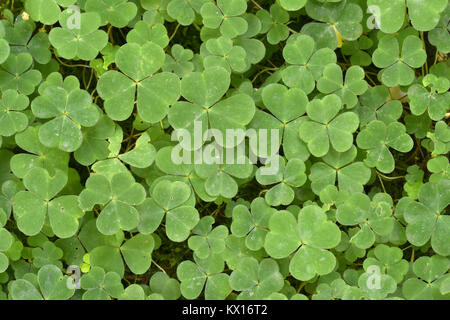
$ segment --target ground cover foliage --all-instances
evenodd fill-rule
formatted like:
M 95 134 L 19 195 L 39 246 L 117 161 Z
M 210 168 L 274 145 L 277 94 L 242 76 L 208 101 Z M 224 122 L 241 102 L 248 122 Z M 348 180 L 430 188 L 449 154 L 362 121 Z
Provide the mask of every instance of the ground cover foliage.
M 450 51 L 449 0 L 3 0 L 0 4 L 0 299 L 282 299 L 436 299 L 450 299 L 450 167 L 448 157 L 450 146 L 450 65 L 447 58 Z M 220 142 L 227 150 L 246 145 L 244 163 L 175 163 L 172 151 L 179 145 L 171 136 L 177 130 L 194 134 L 196 121 L 202 124 L 201 134 L 209 129 L 225 134 L 228 129 L 255 130 L 259 146 L 271 140 L 267 154 L 254 147 L 249 138 Z M 186 152 L 211 145 L 213 140 L 181 140 Z M 261 161 L 249 162 L 251 155 L 259 156 Z

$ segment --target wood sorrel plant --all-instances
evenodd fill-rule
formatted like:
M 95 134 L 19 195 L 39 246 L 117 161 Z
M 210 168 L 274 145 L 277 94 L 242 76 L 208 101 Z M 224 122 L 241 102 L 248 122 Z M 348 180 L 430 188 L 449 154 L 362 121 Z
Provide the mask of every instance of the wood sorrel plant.
M 450 48 L 450 6 L 447 0 L 4 0 L 0 6 L 0 299 L 450 299 L 450 167 L 448 157 L 450 149 L 450 65 L 447 59 Z

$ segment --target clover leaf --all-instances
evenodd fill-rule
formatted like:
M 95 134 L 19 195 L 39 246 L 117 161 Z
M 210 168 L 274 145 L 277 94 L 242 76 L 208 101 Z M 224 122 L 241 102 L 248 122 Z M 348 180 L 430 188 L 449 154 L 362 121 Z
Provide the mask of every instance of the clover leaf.
M 327 220 L 326 214 L 318 207 L 314 205 L 303 207 L 298 215 L 298 221 L 290 212 L 282 210 L 276 213 L 270 218 L 269 225 L 269 232 L 266 237 L 264 247 L 270 256 L 277 259 L 286 257 L 295 252 L 289 263 L 289 271 L 295 278 L 304 281 L 309 280 L 318 274 L 323 275 L 330 273 L 334 268 L 336 264 L 336 258 L 330 251 L 326 250 L 334 247 L 339 244 L 341 236 L 339 229 L 333 222 Z
M 152 259 L 152 253 L 155 243 L 152 235 L 147 235 L 139 234 L 129 239 L 124 241 L 124 235 L 121 231 L 112 236 L 105 236 L 98 232 L 95 224 L 95 220 L 90 220 L 93 222 L 89 227 L 88 233 L 93 239 L 87 239 L 83 234 L 83 243 L 89 243 L 94 240 L 94 247 L 89 254 L 89 262 L 92 268 L 101 267 L 106 272 L 113 272 L 118 274 L 120 278 L 123 278 L 125 270 L 124 260 L 130 270 L 136 274 L 143 274 L 149 269 Z
M 43 24 L 52 25 L 57 22 L 61 12 L 60 6 L 67 7 L 74 4 L 77 0 L 52 0 L 48 1 L 44 0 L 27 0 L 25 3 L 25 9 L 29 14 L 33 20 L 42 22 Z
M 222 225 L 217 227 L 213 229 L 212 226 L 214 223 L 214 218 L 210 216 L 206 216 L 201 219 L 197 225 L 192 231 L 194 235 L 189 238 L 188 242 L 188 246 L 194 251 L 195 255 L 202 259 L 206 259 L 212 254 L 218 254 L 222 253 L 225 249 L 225 239 L 228 235 L 228 229 Z
M 163 119 L 167 114 L 170 105 L 176 102 L 179 97 L 179 79 L 176 75 L 164 72 L 152 75 L 160 69 L 164 63 L 165 56 L 162 48 L 153 42 L 148 42 L 142 45 L 135 43 L 128 43 L 121 47 L 117 52 L 115 57 L 117 65 L 123 73 L 114 70 L 109 71 L 102 75 L 98 82 L 97 89 L 100 95 L 105 101 L 105 109 L 108 116 L 114 120 L 126 120 L 131 114 L 134 107 L 136 91 L 137 91 L 137 107 L 140 117 L 147 122 L 154 123 Z M 139 63 L 140 59 L 144 59 L 145 63 Z
M 336 64 L 329 64 L 324 68 L 322 77 L 317 81 L 317 87 L 320 92 L 327 94 L 333 93 L 338 95 L 342 100 L 343 105 L 350 109 L 354 107 L 357 104 L 358 100 L 357 96 L 363 94 L 368 88 L 367 82 L 364 79 L 365 75 L 364 71 L 361 67 L 355 66 L 350 67 L 346 72 L 345 83 L 343 79 L 342 69 Z
M 114 174 L 111 179 L 101 174 L 95 174 L 90 176 L 86 183 L 86 188 L 81 192 L 79 197 L 80 207 L 84 210 L 91 211 L 96 204 L 102 205 L 103 207 L 97 221 L 97 227 L 102 234 L 111 235 L 116 233 L 121 230 L 131 230 L 138 226 L 139 220 L 139 216 L 138 212 L 134 206 L 140 204 L 144 201 L 146 193 L 142 185 L 135 182 L 133 177 L 129 172 Z
M 152 198 L 145 201 L 140 207 L 140 221 L 139 228 L 142 233 L 150 233 L 157 229 L 164 217 L 166 218 L 166 233 L 169 239 L 176 242 L 181 242 L 187 239 L 192 229 L 194 229 L 200 220 L 198 212 L 189 202 L 192 192 L 188 185 L 183 182 L 178 181 L 172 182 L 168 180 L 161 180 L 153 189 L 152 194 Z
M 127 265 L 134 274 L 144 274 L 149 268 L 152 262 L 152 253 L 154 246 L 154 239 L 152 235 L 137 234 L 133 237 L 125 241 L 120 248 L 123 257 Z
M 371 283 L 371 278 L 372 274 L 368 272 L 371 269 L 367 269 L 365 273 L 361 274 L 358 280 L 359 287 L 360 287 L 366 299 L 375 300 L 385 299 L 389 294 L 393 294 L 397 288 L 396 282 L 391 276 L 384 274 L 375 275 L 378 279 L 375 285 Z
M 42 168 L 36 167 L 27 172 L 24 178 L 24 184 L 28 191 L 21 191 L 16 194 L 14 201 L 14 214 L 20 230 L 27 235 L 35 235 L 41 230 L 48 215 L 53 232 L 61 238 L 67 238 L 73 236 L 78 229 L 79 224 L 78 219 L 84 214 L 78 205 L 78 197 L 69 195 L 56 198 L 56 195 L 60 192 L 67 182 L 67 176 L 62 172 L 56 172 L 55 176 L 50 176 L 46 170 Z
M 408 14 L 410 18 L 412 24 L 415 29 L 421 31 L 429 31 L 435 28 L 439 21 L 441 13 L 447 8 L 448 1 L 442 0 L 433 1 L 429 3 L 425 3 L 421 1 L 415 0 L 407 0 Z
M 300 138 L 306 142 L 312 155 L 319 157 L 326 155 L 330 147 L 330 143 L 337 152 L 344 152 L 350 149 L 353 144 L 353 134 L 359 126 L 359 120 L 357 115 L 352 112 L 347 112 L 337 115 L 342 105 L 342 100 L 335 94 L 331 94 L 321 99 L 316 99 L 310 102 L 306 108 L 309 120 L 301 124 L 299 131 Z
M 9 231 L 3 228 L 0 228 L 0 269 L 1 273 L 5 272 L 7 269 L 9 265 L 9 261 L 8 256 L 4 253 L 10 249 L 13 243 L 13 237 Z
M 367 155 L 364 161 L 365 164 L 370 167 L 375 167 L 380 171 L 384 173 L 389 173 L 393 171 L 395 163 L 393 156 L 389 149 L 392 148 L 400 152 L 407 152 L 411 150 L 413 146 L 413 142 L 410 136 L 406 132 L 404 125 L 398 122 L 392 122 L 387 125 L 383 122 L 379 120 L 373 120 L 359 133 L 356 140 L 358 147 L 367 150 Z
M 206 27 L 213 29 L 219 28 L 222 35 L 231 38 L 235 38 L 236 36 L 244 34 L 247 30 L 248 26 L 247 22 L 244 18 L 240 17 L 247 9 L 247 3 L 243 0 L 233 0 L 229 1 L 223 0 L 217 0 L 217 7 L 214 3 L 207 1 L 202 1 L 205 3 L 201 8 L 200 12 L 203 18 L 203 21 Z
M 316 0 L 311 1 L 308 1 L 305 8 L 309 16 L 318 21 L 322 21 L 328 23 L 325 30 L 330 33 L 334 34 L 335 38 L 338 43 L 340 37 L 347 40 L 356 40 L 362 35 L 362 27 L 361 22 L 363 15 L 361 7 L 357 4 L 344 1 L 338 2 L 331 2 L 323 3 Z
M 0 67 L 0 87 L 1 91 L 9 89 L 16 90 L 25 95 L 29 95 L 34 92 L 36 86 L 40 83 L 42 76 L 40 72 L 31 68 L 33 60 L 29 53 L 21 53 L 17 54 L 10 54 L 4 63 Z
M 449 259 L 436 255 L 429 257 L 421 257 L 414 262 L 413 267 L 413 271 L 417 278 L 413 277 L 405 281 L 402 290 L 405 297 L 409 300 L 431 300 L 436 297 L 438 299 L 442 297 L 439 290 L 440 282 L 445 279 L 444 273 L 446 273 L 449 268 Z
M 270 206 L 289 205 L 294 199 L 294 192 L 293 188 L 300 187 L 306 182 L 305 167 L 304 163 L 299 159 L 292 159 L 286 162 L 283 157 L 275 156 L 268 160 L 265 166 L 258 169 L 255 175 L 257 181 L 262 185 L 271 185 L 277 183 L 276 185 L 269 189 L 265 195 L 265 199 Z M 275 173 L 273 170 L 273 165 L 276 169 Z
M 280 0 L 280 4 L 283 9 L 290 11 L 295 11 L 299 10 L 304 7 L 305 3 L 306 5 L 306 0 Z
M 449 109 L 450 101 L 450 95 L 448 91 L 450 87 L 450 81 L 445 78 L 439 78 L 431 74 L 424 77 L 423 82 L 424 86 L 417 84 L 410 86 L 408 90 L 408 97 L 409 99 L 411 112 L 415 115 L 421 115 L 427 110 L 430 118 L 435 121 L 441 120 Z M 426 87 L 431 86 L 431 92 Z
M 211 201 L 217 198 L 210 195 L 206 192 L 205 187 L 205 179 L 200 178 L 195 171 L 193 164 L 188 164 L 184 163 L 178 164 L 174 162 L 174 158 L 172 156 L 174 151 L 174 147 L 168 146 L 160 149 L 157 154 L 155 163 L 158 169 L 162 171 L 166 176 L 161 177 L 161 179 L 176 180 L 181 181 L 187 183 L 196 194 L 198 196 L 205 201 Z M 153 188 L 159 181 L 157 178 L 152 184 Z
M 270 44 L 275 45 L 282 41 L 286 40 L 289 36 L 289 28 L 285 25 L 289 20 L 289 14 L 284 10 L 276 3 L 270 6 L 270 12 L 265 10 L 261 10 L 257 11 L 256 15 L 261 21 L 263 26 L 261 32 L 263 33 L 267 33 L 267 40 Z
M 431 239 L 431 245 L 434 251 L 439 254 L 445 256 L 450 255 L 449 238 L 448 230 L 450 227 L 450 221 L 449 216 L 445 214 L 445 209 L 450 203 L 450 199 L 444 190 L 448 190 L 450 180 L 442 180 L 438 182 L 430 182 L 423 184 L 419 191 L 418 198 L 420 202 L 411 202 L 404 213 L 404 217 L 407 223 L 406 232 L 407 239 L 413 244 L 421 246 Z
M 350 193 L 361 192 L 363 191 L 363 186 L 369 181 L 371 173 L 369 168 L 363 163 L 358 161 L 354 162 L 357 155 L 357 150 L 355 146 L 352 146 L 348 151 L 341 153 L 331 149 L 327 155 L 323 157 L 324 162 L 316 162 L 311 167 L 311 173 L 309 177 L 311 184 L 312 191 L 317 194 L 320 194 L 326 187 L 331 185 L 334 186 L 337 180 L 340 191 L 346 191 Z
M 144 290 L 141 285 L 135 284 L 130 284 L 119 297 L 118 300 L 145 300 L 145 294 Z
M 100 1 L 92 0 L 87 0 L 85 6 L 86 12 L 97 12 L 101 19 L 100 25 L 104 25 L 108 23 L 115 27 L 120 28 L 125 27 L 135 16 L 137 12 L 137 8 L 135 4 L 126 0 L 104 0 Z
M 389 87 L 393 87 L 397 85 L 402 85 L 402 86 L 411 84 L 415 78 L 414 69 L 422 66 L 425 62 L 426 58 L 426 54 L 423 49 L 422 42 L 417 36 L 411 35 L 407 36 L 403 41 L 401 47 L 401 54 L 399 47 L 399 42 L 397 38 L 391 35 L 386 35 L 380 39 L 378 47 L 373 54 L 373 64 L 382 69 L 381 80 L 383 84 Z
M 72 59 L 91 60 L 95 58 L 98 54 L 106 45 L 108 41 L 107 34 L 102 30 L 97 30 L 101 24 L 100 16 L 97 13 L 90 12 L 80 14 L 80 28 L 72 28 L 68 23 L 68 16 L 62 16 L 60 20 L 60 25 L 63 27 L 57 27 L 52 29 L 49 34 L 49 41 L 57 50 L 58 55 L 66 59 Z
M 252 64 L 254 65 L 260 62 L 264 59 L 266 53 L 266 49 L 262 41 L 254 38 L 258 34 L 259 34 L 262 28 L 262 24 L 258 17 L 252 14 L 247 13 L 242 17 L 247 21 L 248 27 L 247 32 L 233 40 L 234 44 L 241 47 L 245 50 L 246 54 L 245 60 L 246 64 L 246 71 L 250 68 Z
M 15 141 L 19 147 L 29 153 L 19 153 L 14 155 L 11 159 L 10 163 L 12 172 L 19 178 L 23 178 L 31 169 L 36 167 L 43 168 L 49 172 L 52 175 L 58 170 L 66 173 L 69 160 L 69 155 L 61 150 L 47 147 L 40 142 L 39 135 L 39 127 L 34 127 L 30 126 L 24 131 L 15 135 Z
M 148 42 L 152 42 L 159 45 L 160 47 L 164 48 L 168 45 L 169 41 L 166 28 L 161 24 L 150 25 L 150 24 L 144 21 L 138 21 L 134 26 L 134 28 L 128 33 L 126 38 L 128 43 L 136 43 L 142 45 Z
M 361 106 L 357 110 L 360 117 L 360 121 L 362 126 L 366 125 L 373 120 L 379 120 L 383 122 L 387 125 L 392 122 L 396 122 L 401 117 L 403 110 L 403 106 L 399 100 L 391 100 L 388 88 L 382 85 L 369 88 L 360 98 Z
M 265 199 L 259 197 L 253 200 L 251 204 L 250 210 L 245 206 L 241 204 L 234 207 L 232 215 L 233 215 L 233 221 L 231 225 L 232 234 L 238 237 L 245 237 L 245 246 L 251 250 L 256 251 L 263 247 L 265 238 L 268 231 L 268 224 L 271 217 L 276 211 L 275 209 L 270 207 L 264 200 Z
M 402 0 L 396 0 L 392 1 L 388 0 L 368 0 L 367 5 L 380 11 L 373 10 L 372 13 L 374 16 L 377 26 L 385 33 L 394 33 L 400 30 L 400 29 L 404 23 L 405 14 L 406 6 L 406 2 Z
M 297 87 L 301 89 L 307 94 L 311 93 L 315 87 L 315 83 L 322 75 L 323 70 L 325 66 L 332 63 L 336 63 L 336 56 L 332 49 L 326 48 L 321 48 L 317 50 L 317 46 L 314 39 L 307 35 L 299 34 L 290 36 L 283 50 L 283 56 L 287 63 L 292 64 L 282 71 L 282 78 L 284 83 L 290 87 Z
M 75 290 L 67 288 L 67 276 L 64 276 L 58 267 L 51 265 L 46 265 L 39 269 L 35 284 L 25 279 L 19 279 L 12 282 L 11 289 L 11 294 L 14 300 L 66 300 L 70 298 L 74 295 Z
M 184 149 L 191 150 L 198 149 L 204 143 L 203 139 L 205 132 L 209 129 L 216 129 L 222 133 L 222 139 L 218 139 L 217 143 L 226 148 L 231 148 L 242 142 L 243 138 L 223 141 L 226 136 L 226 130 L 232 129 L 236 130 L 240 129 L 244 130 L 246 126 L 253 118 L 255 111 L 254 101 L 247 94 L 237 94 L 225 99 L 220 100 L 227 90 L 230 84 L 230 75 L 224 68 L 220 67 L 207 68 L 202 72 L 194 72 L 184 77 L 181 82 L 181 95 L 190 102 L 181 101 L 174 104 L 170 109 L 168 115 L 169 123 L 176 129 L 185 129 L 190 135 L 190 139 L 184 139 L 180 142 Z M 200 139 L 195 139 L 194 130 L 201 122 L 201 135 Z
M 150 166 L 153 162 L 156 156 L 156 150 L 154 146 L 150 142 L 150 138 L 148 134 L 143 134 L 137 139 L 136 144 L 134 149 L 129 151 L 126 153 L 119 156 L 119 159 L 135 167 L 140 168 L 146 168 Z
M 372 58 L 370 54 L 364 50 L 370 49 L 374 45 L 373 40 L 363 35 L 356 41 L 345 41 L 341 49 L 344 55 L 351 55 L 350 62 L 354 65 L 365 66 L 363 67 L 369 66 L 372 62 Z
M 110 152 L 109 147 L 111 144 L 110 140 L 114 135 L 116 127 L 113 121 L 105 115 L 101 115 L 94 127 L 83 128 L 82 133 L 82 141 L 81 145 L 74 153 L 75 160 L 83 165 L 90 165 L 99 160 L 104 160 L 109 157 Z M 147 144 L 144 142 L 137 153 L 135 150 L 130 151 L 132 155 L 121 155 L 127 158 L 135 158 L 135 155 L 142 154 L 151 155 L 152 144 Z M 142 163 L 147 163 L 147 161 L 151 161 L 151 156 L 150 159 L 142 159 Z M 135 161 L 134 164 L 138 164 Z M 141 139 L 146 140 L 146 138 Z
M 59 87 L 49 86 L 42 92 L 40 96 L 33 100 L 32 105 L 32 112 L 39 118 L 47 119 L 48 118 L 55 118 L 42 125 L 39 129 L 39 139 L 46 147 L 57 148 L 63 151 L 70 152 L 77 150 L 82 145 L 82 133 L 79 126 L 92 127 L 97 123 L 99 117 L 99 113 L 96 106 L 92 104 L 92 99 L 88 92 L 80 89 L 76 89 L 69 92 L 64 89 Z
M 208 51 L 211 55 L 206 56 L 204 60 L 204 64 L 206 68 L 217 66 L 222 66 L 230 72 L 232 70 L 236 72 L 241 72 L 247 70 L 246 57 L 246 51 L 242 47 L 238 46 L 233 46 L 232 39 L 222 36 L 216 39 L 211 39 L 206 42 L 206 47 Z
M 176 73 L 180 78 L 193 71 L 194 71 L 194 65 L 192 61 L 194 55 L 192 50 L 183 48 L 181 45 L 176 44 L 171 47 L 171 56 L 166 54 L 166 59 L 165 63 L 163 67 L 163 71 L 168 72 L 172 72 Z
M 199 177 L 205 180 L 204 185 L 205 191 L 211 196 L 216 197 L 221 196 L 225 198 L 232 198 L 237 194 L 238 186 L 236 179 L 242 179 L 249 178 L 253 172 L 253 166 L 247 158 L 237 155 L 237 159 L 236 163 L 227 164 L 223 161 L 219 162 L 225 164 L 200 164 L 195 167 L 195 171 Z M 236 150 L 235 154 L 237 154 Z
M 367 270 L 371 266 L 378 266 L 380 270 L 382 270 L 384 274 L 391 276 L 397 283 L 401 283 L 404 277 L 408 272 L 409 268 L 409 264 L 406 260 L 402 259 L 403 253 L 401 249 L 396 247 L 390 247 L 384 244 L 380 244 L 375 247 L 373 257 L 368 257 L 364 262 L 364 269 Z
M 232 270 L 236 269 L 237 265 L 241 259 L 241 258 L 246 257 L 253 257 L 259 260 L 265 255 L 263 248 L 257 251 L 253 251 L 248 248 L 246 244 L 246 239 L 242 237 L 238 237 L 232 234 L 225 239 L 226 248 L 222 256 L 226 262 L 228 267 Z
M 201 259 L 194 257 L 194 262 L 188 260 L 180 263 L 177 268 L 177 276 L 181 282 L 180 289 L 183 296 L 187 299 L 195 299 L 204 291 L 205 299 L 212 300 L 220 300 L 225 298 L 231 291 L 229 283 L 229 276 L 222 272 L 224 268 L 224 261 L 219 256 L 211 255 L 206 259 Z
M 446 53 L 450 52 L 450 37 L 448 23 L 450 15 L 450 8 L 449 6 L 442 12 L 441 17 L 435 29 L 430 30 L 428 34 L 428 39 L 431 44 L 437 47 L 440 52 Z
M 60 260 L 63 256 L 63 251 L 52 242 L 48 241 L 48 240 L 44 235 L 40 240 L 38 235 L 37 237 L 39 242 L 35 243 L 38 247 L 33 248 L 31 252 L 32 260 L 33 265 L 37 268 L 40 268 L 47 265 L 53 265 L 59 267 L 57 268 L 62 268 L 62 263 Z
M 348 300 L 359 300 L 363 297 L 363 293 L 360 289 L 347 284 L 343 279 L 336 279 L 329 283 L 320 283 L 316 289 L 316 293 L 312 296 L 312 300 L 331 300 L 335 299 Z
M 372 203 L 369 197 L 362 193 L 354 193 L 346 202 L 341 204 L 337 207 L 336 218 L 339 223 L 350 226 L 355 225 L 359 225 L 357 232 L 349 240 L 359 248 L 364 249 L 370 248 L 375 241 L 375 234 L 382 236 L 389 235 L 394 227 L 394 219 L 392 216 L 392 211 L 391 204 L 384 201 L 376 202 L 375 199 Z
M 258 263 L 258 260 L 250 257 L 245 257 L 240 260 L 236 268 L 229 277 L 230 285 L 234 290 L 241 291 L 237 299 L 263 299 L 267 297 L 271 294 L 279 291 L 284 285 L 283 277 L 279 271 L 279 267 L 275 260 L 271 259 L 265 259 Z
M 182 25 L 191 25 L 195 18 L 195 13 L 200 11 L 203 5 L 209 1 L 205 0 L 195 0 L 191 1 L 183 0 L 171 0 L 167 6 L 167 12 L 169 16 L 175 19 Z
M 301 89 L 295 88 L 288 89 L 284 86 L 280 84 L 270 84 L 263 89 L 262 98 L 264 104 L 273 116 L 261 110 L 257 110 L 253 119 L 249 126 L 250 128 L 257 129 L 258 145 L 257 149 L 251 144 L 252 151 L 259 156 L 267 158 L 277 153 L 281 144 L 284 153 L 287 159 L 298 158 L 305 161 L 310 155 L 308 149 L 298 135 L 298 129 L 300 125 L 305 118 L 301 116 L 305 113 L 308 100 L 307 96 Z M 264 129 L 268 131 L 265 136 L 266 142 L 262 138 L 259 134 L 259 129 Z
M 427 167 L 428 171 L 432 172 L 432 174 L 429 179 L 430 182 L 438 182 L 439 180 L 446 179 L 450 180 L 449 161 L 446 157 L 442 156 L 438 156 L 432 159 L 430 159 L 427 163 Z
M 26 109 L 29 105 L 29 101 L 28 97 L 13 90 L 5 90 L 2 95 L 2 99 L 0 101 L 0 136 L 11 136 L 26 129 L 29 121 L 25 113 L 19 112 Z
M 122 293 L 124 289 L 120 277 L 117 273 L 113 272 L 106 272 L 100 267 L 95 266 L 87 273 L 82 276 L 80 280 L 80 284 L 82 289 L 86 290 L 82 295 L 83 300 L 111 300 L 112 297 L 115 298 L 119 297 Z
M 429 140 L 432 144 L 430 147 L 432 151 L 432 155 L 445 154 L 449 152 L 450 148 L 450 128 L 444 121 L 440 121 L 435 124 L 435 132 L 427 132 L 427 137 L 431 139 Z M 427 140 L 423 141 L 427 143 Z
M 0 64 L 4 63 L 9 56 L 10 54 L 10 47 L 8 43 L 5 39 L 0 39 Z
M 175 300 L 179 298 L 181 294 L 180 291 L 180 286 L 179 282 L 175 279 L 169 277 L 166 273 L 162 272 L 158 272 L 154 274 L 150 280 L 150 289 L 153 294 L 158 294 L 162 295 L 164 299 L 171 300 Z
M 50 45 L 47 34 L 43 32 L 38 32 L 36 35 L 32 36 L 35 27 L 32 21 L 18 20 L 12 25 L 8 24 L 5 20 L 1 20 L 4 22 L 5 30 L 5 39 L 11 47 L 11 52 L 15 54 L 26 52 L 32 55 L 33 59 L 40 64 L 48 64 L 51 58 L 51 53 L 49 49 Z

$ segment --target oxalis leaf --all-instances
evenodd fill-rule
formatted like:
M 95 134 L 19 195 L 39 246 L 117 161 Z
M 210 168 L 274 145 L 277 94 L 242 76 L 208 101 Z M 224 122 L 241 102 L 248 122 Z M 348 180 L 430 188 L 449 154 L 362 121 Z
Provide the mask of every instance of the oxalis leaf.
M 279 211 L 270 218 L 269 225 L 269 232 L 266 237 L 264 247 L 270 256 L 278 259 L 286 257 L 295 252 L 294 256 L 290 259 L 289 269 L 291 273 L 295 278 L 305 281 L 311 279 L 317 274 L 322 275 L 328 274 L 334 269 L 336 262 L 335 256 L 331 252 L 325 249 L 333 248 L 339 244 L 341 236 L 339 229 L 335 224 L 327 220 L 325 213 L 317 206 L 312 205 L 304 208 L 299 212 L 297 220 L 289 211 Z

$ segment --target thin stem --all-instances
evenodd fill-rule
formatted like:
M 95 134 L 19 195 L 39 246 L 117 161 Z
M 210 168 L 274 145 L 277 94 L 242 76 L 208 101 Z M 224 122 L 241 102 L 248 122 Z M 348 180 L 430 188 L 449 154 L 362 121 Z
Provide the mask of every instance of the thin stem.
M 112 34 L 112 25 L 109 25 L 108 28 L 107 33 L 109 38 L 112 45 L 114 45 L 114 40 Z
M 382 188 L 385 194 L 386 192 L 387 194 L 382 178 L 380 176 L 379 172 L 377 171 L 376 170 L 377 174 L 377 175 L 381 184 Z
M 255 0 L 251 0 L 251 1 L 258 9 L 263 10 L 264 10 Z
M 428 74 L 428 63 L 426 59 L 425 63 L 426 64 L 422 66 L 422 75 Z M 422 32 L 421 30 L 420 35 L 423 45 L 424 50 L 426 51 L 426 46 L 424 36 L 423 30 Z M 425 70 L 425 73 L 424 72 Z
M 439 52 L 436 48 L 436 52 L 434 61 L 434 65 L 437 63 L 439 55 Z
M 166 274 L 167 274 L 165 270 L 152 259 L 152 263 L 156 265 L 158 269 L 159 269 Z
M 67 64 L 61 61 L 59 57 L 56 54 L 55 57 L 58 61 L 59 62 L 64 66 L 72 68 L 79 67 L 92 68 L 88 65 L 79 64 L 71 65 Z
M 366 78 L 369 79 L 369 80 L 375 87 L 377 85 L 368 74 L 366 71 Z
M 169 42 L 173 39 L 177 32 L 180 26 L 180 24 L 177 24 L 177 25 L 174 31 L 170 37 L 169 40 Z
M 131 142 L 132 141 L 131 138 L 135 137 L 134 136 L 134 127 L 133 127 L 129 137 L 130 137 L 130 139 L 128 142 L 125 153 L 129 151 L 131 148 L 132 147 Z
M 90 86 L 93 78 L 94 72 L 93 68 L 92 70 L 91 68 L 91 72 L 89 80 L 87 86 L 86 90 L 88 90 L 88 89 Z
M 381 173 L 377 171 L 378 176 L 383 178 L 383 179 L 388 181 L 400 179 L 404 179 L 405 177 L 406 176 L 402 176 L 390 177 L 386 176 Z
M 299 31 L 296 31 L 288 26 L 286 25 L 291 32 L 295 34 L 299 33 L 297 32 Z
M 304 281 L 299 285 L 299 289 L 298 287 L 297 292 L 298 294 L 302 289 L 308 282 Z
M 262 70 L 256 74 L 252 81 L 253 84 L 257 78 L 262 74 L 269 71 L 273 70 L 273 68 L 266 68 Z

